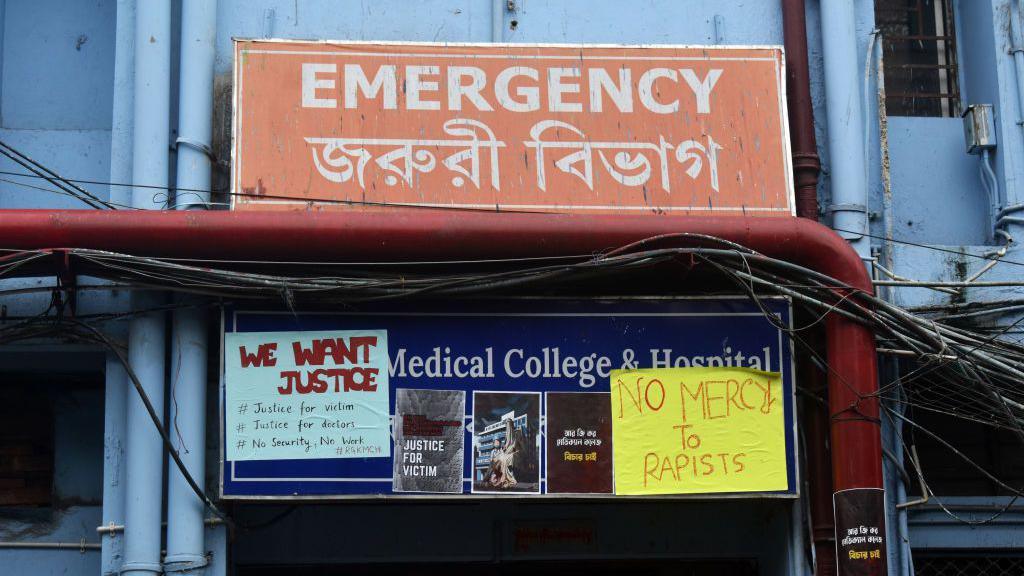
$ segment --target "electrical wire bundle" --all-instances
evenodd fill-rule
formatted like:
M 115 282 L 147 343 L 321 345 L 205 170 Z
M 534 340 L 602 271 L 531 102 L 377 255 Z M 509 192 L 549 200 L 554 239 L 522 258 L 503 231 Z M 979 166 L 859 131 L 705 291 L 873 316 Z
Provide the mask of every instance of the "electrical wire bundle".
M 930 430 L 926 430 L 905 414 L 906 405 L 1014 432 L 1024 444 L 1024 347 L 999 339 L 1000 333 L 989 334 L 957 325 L 963 319 L 956 316 L 932 318 L 902 308 L 872 294 L 805 267 L 766 256 L 735 243 L 703 235 L 681 233 L 649 239 L 603 253 L 537 259 L 442 262 L 354 263 L 251 262 L 154 258 L 87 249 L 61 249 L 77 273 L 115 281 L 94 289 L 154 289 L 199 294 L 223 301 L 261 299 L 281 301 L 291 309 L 308 304 L 341 305 L 406 298 L 439 297 L 454 298 L 519 293 L 523 290 L 579 285 L 580 280 L 611 279 L 657 267 L 678 267 L 704 271 L 732 283 L 756 302 L 767 295 L 782 295 L 815 314 L 813 322 L 790 329 L 762 305 L 762 312 L 828 371 L 827 361 L 808 342 L 809 332 L 834 313 L 873 329 L 880 352 L 916 361 L 916 368 L 890 382 L 883 383 L 876 393 L 887 417 L 934 437 L 1010 493 L 1020 495 L 1021 491 L 1000 481 Z M 0 343 L 49 335 L 80 337 L 114 346 L 95 325 L 75 318 L 61 334 L 52 315 L 0 325 Z M 0 277 L 53 254 L 53 250 L 9 251 L 0 258 Z M 266 270 L 292 270 L 292 274 L 267 274 Z

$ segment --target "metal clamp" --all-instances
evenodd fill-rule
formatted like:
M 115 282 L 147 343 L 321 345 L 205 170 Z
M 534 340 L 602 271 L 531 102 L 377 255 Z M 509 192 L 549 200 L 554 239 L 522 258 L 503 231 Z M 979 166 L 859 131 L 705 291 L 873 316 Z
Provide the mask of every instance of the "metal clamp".
M 825 211 L 829 213 L 840 212 L 856 212 L 867 213 L 868 211 L 866 206 L 862 204 L 830 204 Z
M 895 504 L 897 509 L 904 509 L 924 504 L 929 501 L 929 488 L 925 482 L 921 470 L 920 463 L 915 444 L 910 447 L 911 457 L 911 461 L 917 474 L 922 493 L 922 497 L 917 499 L 903 502 Z
M 174 149 L 176 149 L 182 145 L 200 152 L 207 156 L 212 164 L 218 164 L 218 159 L 210 146 L 204 143 L 183 137 L 178 137 L 175 141 Z
M 108 534 L 113 534 L 120 533 L 124 532 L 125 526 L 116 524 L 112 520 L 109 524 L 96 527 L 96 532 L 101 535 Z
M 208 557 L 204 555 L 184 554 L 169 556 L 165 557 L 163 566 L 165 574 L 178 573 L 186 573 L 195 570 L 199 570 L 209 565 L 209 561 Z

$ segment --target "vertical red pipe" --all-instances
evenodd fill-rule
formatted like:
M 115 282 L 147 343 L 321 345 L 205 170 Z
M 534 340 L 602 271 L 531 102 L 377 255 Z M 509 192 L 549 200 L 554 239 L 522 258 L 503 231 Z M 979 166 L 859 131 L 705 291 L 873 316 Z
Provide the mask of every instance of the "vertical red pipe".
M 787 77 L 787 100 L 794 173 L 796 210 L 798 216 L 818 220 L 817 188 L 820 166 L 815 135 L 812 101 L 811 102 L 808 60 L 807 33 L 804 0 L 782 0 L 782 6 Z
M 835 542 L 833 513 L 831 508 L 832 466 L 830 457 L 828 389 L 823 372 L 811 361 L 809 352 L 799 353 L 797 367 L 799 380 L 806 389 L 817 397 L 805 399 L 801 425 L 806 443 L 806 473 L 808 478 L 808 495 L 811 529 L 816 562 L 814 574 L 818 576 L 832 576 L 835 572 Z
M 810 94 L 805 0 L 782 0 L 782 6 L 787 77 L 787 99 L 794 174 L 796 211 L 798 216 L 816 221 L 818 217 L 817 188 L 820 167 L 814 129 L 813 108 Z M 816 563 L 814 569 L 816 576 L 832 576 L 835 572 L 835 553 L 834 522 L 831 503 L 833 483 L 832 456 L 828 440 L 830 433 L 829 412 L 836 409 L 810 400 L 805 406 L 803 425 L 807 442 L 807 463 L 809 479 L 808 496 Z M 805 351 L 799 366 L 800 371 L 798 375 L 809 390 L 819 391 L 828 399 L 827 390 L 820 372 L 810 361 Z M 833 341 L 837 335 L 834 330 L 829 330 L 829 342 Z

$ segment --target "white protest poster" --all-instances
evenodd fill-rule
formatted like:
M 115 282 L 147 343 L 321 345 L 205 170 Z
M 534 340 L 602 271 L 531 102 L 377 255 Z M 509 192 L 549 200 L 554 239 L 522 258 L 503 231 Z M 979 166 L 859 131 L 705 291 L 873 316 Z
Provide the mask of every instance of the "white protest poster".
M 389 395 L 387 331 L 383 330 L 356 331 L 227 333 L 225 337 L 225 426 L 226 458 L 231 461 L 342 458 L 390 457 Z

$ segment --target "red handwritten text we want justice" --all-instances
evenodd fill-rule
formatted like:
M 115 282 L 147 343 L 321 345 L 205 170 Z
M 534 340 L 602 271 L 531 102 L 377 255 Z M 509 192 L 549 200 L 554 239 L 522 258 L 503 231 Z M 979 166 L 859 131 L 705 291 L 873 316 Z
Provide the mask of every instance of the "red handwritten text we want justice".
M 335 367 L 327 368 L 313 368 L 305 370 L 284 370 L 279 373 L 283 381 L 277 389 L 280 395 L 300 394 L 359 391 L 372 392 L 377 390 L 378 368 L 361 367 L 355 365 L 370 363 L 371 350 L 379 344 L 377 336 L 354 336 L 349 338 L 335 338 L 315 339 L 308 348 L 298 341 L 292 342 L 291 346 L 295 367 L 305 366 L 320 367 L 329 359 Z M 259 344 L 256 352 L 249 352 L 244 345 L 239 347 L 242 368 L 253 367 L 272 367 L 277 365 L 277 343 Z M 350 366 L 337 367 L 346 364 Z

